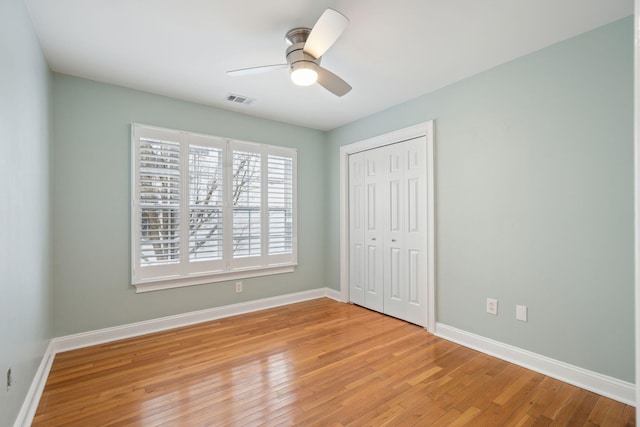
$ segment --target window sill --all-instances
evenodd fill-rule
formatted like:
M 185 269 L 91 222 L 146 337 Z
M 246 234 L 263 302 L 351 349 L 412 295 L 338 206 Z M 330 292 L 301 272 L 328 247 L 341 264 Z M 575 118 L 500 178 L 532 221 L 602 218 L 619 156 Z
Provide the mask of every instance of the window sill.
M 284 265 L 237 270 L 228 272 L 184 277 L 178 278 L 170 277 L 145 281 L 135 282 L 131 283 L 136 289 L 136 293 L 140 293 L 197 285 L 242 279 L 256 277 L 294 272 L 296 264 L 287 264 Z

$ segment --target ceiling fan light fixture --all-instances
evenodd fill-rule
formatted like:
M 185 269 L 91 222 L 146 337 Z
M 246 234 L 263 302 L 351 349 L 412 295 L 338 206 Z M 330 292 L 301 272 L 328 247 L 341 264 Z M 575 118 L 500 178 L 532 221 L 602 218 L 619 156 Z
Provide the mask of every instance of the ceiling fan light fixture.
M 305 68 L 302 68 L 292 71 L 291 76 L 293 83 L 299 86 L 309 86 L 313 84 L 317 81 L 318 75 L 316 71 L 312 69 Z
M 318 78 L 318 74 L 317 69 L 318 67 L 314 62 L 301 61 L 296 63 L 292 64 L 291 69 L 291 79 L 293 83 L 299 86 L 308 86 L 314 84 Z

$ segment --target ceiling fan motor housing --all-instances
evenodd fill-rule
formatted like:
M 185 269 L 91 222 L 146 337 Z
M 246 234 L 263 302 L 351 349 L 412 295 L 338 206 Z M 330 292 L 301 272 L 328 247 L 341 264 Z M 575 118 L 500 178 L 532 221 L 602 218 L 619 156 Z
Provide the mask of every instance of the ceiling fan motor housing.
M 299 27 L 289 31 L 285 37 L 288 44 L 290 44 L 286 51 L 286 58 L 290 68 L 290 72 L 293 73 L 298 70 L 306 69 L 311 70 L 317 74 L 319 70 L 320 58 L 315 58 L 304 51 L 304 47 L 311 29 L 309 28 Z
M 301 68 L 307 68 L 315 70 L 317 73 L 320 63 L 320 58 L 315 58 L 309 54 L 304 52 L 304 43 L 295 43 L 288 47 L 286 53 L 287 62 L 289 63 L 291 71 Z

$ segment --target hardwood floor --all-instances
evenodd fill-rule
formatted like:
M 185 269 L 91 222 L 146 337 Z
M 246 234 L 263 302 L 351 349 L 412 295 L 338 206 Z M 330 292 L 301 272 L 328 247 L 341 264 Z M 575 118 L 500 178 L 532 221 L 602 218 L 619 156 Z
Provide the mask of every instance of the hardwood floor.
M 548 426 L 614 426 L 635 425 L 635 408 L 626 405 L 433 336 L 422 328 L 356 306 L 325 299 L 320 299 L 58 354 L 54 362 L 34 420 L 34 426 L 110 426 L 114 425 L 237 426 L 265 425 L 374 426 Z

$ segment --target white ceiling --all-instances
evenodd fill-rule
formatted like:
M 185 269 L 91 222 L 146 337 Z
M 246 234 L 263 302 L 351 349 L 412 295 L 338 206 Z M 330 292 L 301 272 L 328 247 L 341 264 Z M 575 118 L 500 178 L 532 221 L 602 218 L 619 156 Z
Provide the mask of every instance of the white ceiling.
M 50 68 L 55 71 L 245 113 L 256 116 L 323 130 L 329 130 L 416 97 L 515 58 L 634 13 L 632 0 L 226 0 L 25 0 Z M 226 76 L 226 70 L 285 62 L 285 32 L 294 27 L 311 26 L 328 6 L 337 10 L 351 19 L 348 28 L 322 59 L 322 65 L 340 76 L 353 86 L 353 90 L 342 98 L 336 97 L 319 86 L 297 87 L 292 84 L 285 70 L 239 77 Z M 233 104 L 224 99 L 229 92 L 257 99 L 252 105 Z

